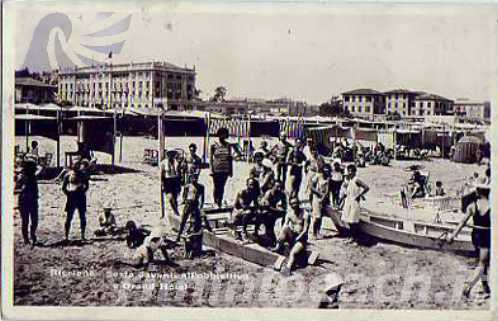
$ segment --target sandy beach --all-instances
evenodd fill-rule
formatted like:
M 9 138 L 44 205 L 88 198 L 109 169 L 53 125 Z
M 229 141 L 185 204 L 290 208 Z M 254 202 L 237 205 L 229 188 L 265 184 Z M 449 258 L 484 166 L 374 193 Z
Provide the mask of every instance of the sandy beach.
M 22 243 L 19 215 L 15 213 L 15 260 L 14 301 L 16 305 L 134 306 L 275 307 L 317 307 L 317 295 L 326 275 L 331 272 L 339 273 L 345 281 L 340 298 L 340 308 L 431 309 L 489 309 L 489 300 L 480 299 L 478 285 L 473 291 L 470 300 L 464 300 L 460 295 L 463 283 L 469 276 L 476 263 L 476 259 L 445 252 L 404 247 L 398 245 L 378 242 L 365 246 L 353 246 L 345 243 L 344 239 L 335 237 L 329 222 L 325 222 L 325 233 L 330 236 L 312 245 L 320 251 L 320 265 L 297 270 L 292 278 L 283 277 L 279 273 L 222 253 L 209 251 L 204 257 L 192 261 L 184 259 L 181 247 L 171 249 L 174 265 L 154 264 L 148 270 L 169 276 L 159 280 L 157 276 L 144 274 L 142 270 L 115 262 L 128 260 L 133 254 L 124 241 L 91 239 L 88 244 L 61 247 L 59 242 L 63 239 L 65 198 L 58 184 L 40 184 L 38 239 L 45 245 L 34 249 Z M 123 158 L 117 165 L 130 170 L 123 173 L 93 176 L 88 193 L 87 236 L 92 238 L 102 206 L 112 206 L 119 225 L 131 219 L 146 225 L 156 226 L 160 219 L 159 177 L 158 168 L 141 163 L 144 148 L 157 148 L 157 141 L 140 137 L 124 137 Z M 434 179 L 441 180 L 449 194 L 455 194 L 465 179 L 475 171 L 483 175 L 484 167 L 453 163 L 446 160 L 436 159 L 424 162 L 393 161 L 390 167 L 374 166 L 360 169 L 358 176 L 372 187 L 364 205 L 386 215 L 417 215 L 400 211 L 399 200 L 394 196 L 410 174 L 403 168 L 421 162 Z M 235 162 L 234 176 L 227 185 L 226 198 L 229 204 L 243 185 L 250 169 L 247 163 Z M 202 138 L 181 137 L 166 139 L 166 146 L 187 149 L 188 144 L 196 142 L 202 154 Z M 75 137 L 63 137 L 61 143 L 61 163 L 65 151 L 76 150 Z M 40 152 L 55 152 L 55 142 L 39 137 L 35 137 L 40 143 Z M 75 214 L 71 238 L 79 239 L 79 220 Z M 199 181 L 211 191 L 211 181 L 205 169 Z M 111 163 L 110 155 L 97 154 L 100 163 Z M 193 271 L 197 273 L 212 273 L 205 277 L 187 274 Z M 24 137 L 16 137 L 16 143 L 24 147 Z M 433 220 L 431 214 L 417 219 Z M 212 196 L 208 193 L 206 202 L 212 202 Z

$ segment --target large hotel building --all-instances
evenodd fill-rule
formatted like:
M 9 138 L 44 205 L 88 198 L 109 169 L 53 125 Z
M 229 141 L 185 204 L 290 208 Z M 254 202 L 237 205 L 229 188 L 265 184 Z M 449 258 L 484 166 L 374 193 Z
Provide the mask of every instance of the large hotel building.
M 111 64 L 99 66 L 81 67 L 61 72 L 58 85 L 58 102 L 68 102 L 74 105 L 88 107 L 94 107 L 103 109 L 118 108 L 144 108 L 163 107 L 172 110 L 189 110 L 193 108 L 196 91 L 195 84 L 196 73 L 194 68 L 182 68 L 166 62 L 145 62 L 147 63 Z

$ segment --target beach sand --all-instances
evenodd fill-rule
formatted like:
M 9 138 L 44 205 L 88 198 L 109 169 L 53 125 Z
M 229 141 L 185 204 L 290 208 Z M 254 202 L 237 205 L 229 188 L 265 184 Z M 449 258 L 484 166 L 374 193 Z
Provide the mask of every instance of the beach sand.
M 368 246 L 354 246 L 345 243 L 343 238 L 333 237 L 315 242 L 314 247 L 320 250 L 320 265 L 297 270 L 292 278 L 287 278 L 274 271 L 219 252 L 208 254 L 196 260 L 183 260 L 181 247 L 171 250 L 175 265 L 153 264 L 148 270 L 160 273 L 176 273 L 179 278 L 171 276 L 160 281 L 150 275 L 140 275 L 144 270 L 116 263 L 129 260 L 133 253 L 122 240 L 90 240 L 89 244 L 61 247 L 59 242 L 63 239 L 65 214 L 64 210 L 65 198 L 58 184 L 40 184 L 39 217 L 38 238 L 45 246 L 33 248 L 23 245 L 18 214 L 14 214 L 15 248 L 14 303 L 19 305 L 104 306 L 189 306 L 222 307 L 316 307 L 325 276 L 331 272 L 339 273 L 345 281 L 340 298 L 340 308 L 433 309 L 489 309 L 489 300 L 480 299 L 478 292 L 480 285 L 473 291 L 471 300 L 465 300 L 459 295 L 464 282 L 470 275 L 476 263 L 476 259 L 445 252 L 418 249 L 378 242 Z M 98 223 L 97 218 L 104 206 L 113 206 L 118 223 L 122 225 L 129 219 L 152 226 L 159 225 L 160 204 L 158 168 L 141 163 L 144 148 L 157 148 L 157 141 L 138 137 L 124 137 L 123 159 L 119 166 L 134 170 L 126 173 L 97 175 L 91 182 L 88 193 L 87 238 L 92 238 Z M 402 169 L 415 162 L 394 161 L 390 167 L 375 166 L 359 170 L 359 177 L 371 186 L 371 190 L 364 205 L 389 215 L 416 215 L 401 212 L 396 194 L 411 174 Z M 483 167 L 452 163 L 445 160 L 435 160 L 422 163 L 435 179 L 441 180 L 449 194 L 453 193 L 473 171 L 483 172 Z M 236 162 L 233 176 L 227 185 L 226 200 L 231 204 L 237 191 L 243 186 L 249 170 L 247 163 Z M 186 148 L 192 142 L 196 142 L 202 151 L 202 139 L 198 138 L 167 138 L 166 146 Z M 55 142 L 35 136 L 40 143 L 40 152 L 55 152 Z M 76 148 L 75 137 L 63 137 L 61 143 L 62 154 Z M 224 280 L 213 278 L 206 281 L 202 277 L 183 274 L 192 271 L 199 273 L 213 273 Z M 79 239 L 79 220 L 76 214 L 70 238 Z M 211 181 L 205 169 L 199 180 L 211 191 Z M 98 153 L 99 162 L 110 163 L 110 156 Z M 331 224 L 325 221 L 325 233 L 332 236 L 335 232 L 328 228 Z M 24 137 L 16 137 L 16 144 L 24 145 Z M 432 215 L 417 218 L 432 221 Z M 213 202 L 208 191 L 207 202 Z M 61 275 L 61 271 L 74 273 Z

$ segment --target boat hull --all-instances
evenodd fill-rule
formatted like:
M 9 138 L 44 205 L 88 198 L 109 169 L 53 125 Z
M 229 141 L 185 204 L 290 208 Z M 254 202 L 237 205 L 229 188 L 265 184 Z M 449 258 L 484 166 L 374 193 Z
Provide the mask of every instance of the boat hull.
M 454 227 L 442 225 L 391 218 L 378 215 L 373 215 L 367 212 L 363 212 L 360 219 L 360 228 L 363 233 L 384 240 L 390 241 L 396 243 L 415 247 L 424 248 L 447 251 L 454 251 L 471 253 L 476 251 L 471 240 L 470 229 L 464 229 L 453 242 L 449 243 L 444 240 L 444 235 L 452 232 Z

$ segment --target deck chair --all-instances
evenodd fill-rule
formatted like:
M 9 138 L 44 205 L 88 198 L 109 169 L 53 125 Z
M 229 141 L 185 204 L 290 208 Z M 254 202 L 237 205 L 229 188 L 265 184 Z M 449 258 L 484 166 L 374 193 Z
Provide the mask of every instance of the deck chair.
M 143 160 L 142 158 L 142 163 L 147 164 L 154 166 L 158 164 L 159 162 L 159 160 L 158 151 L 154 149 L 144 149 Z

